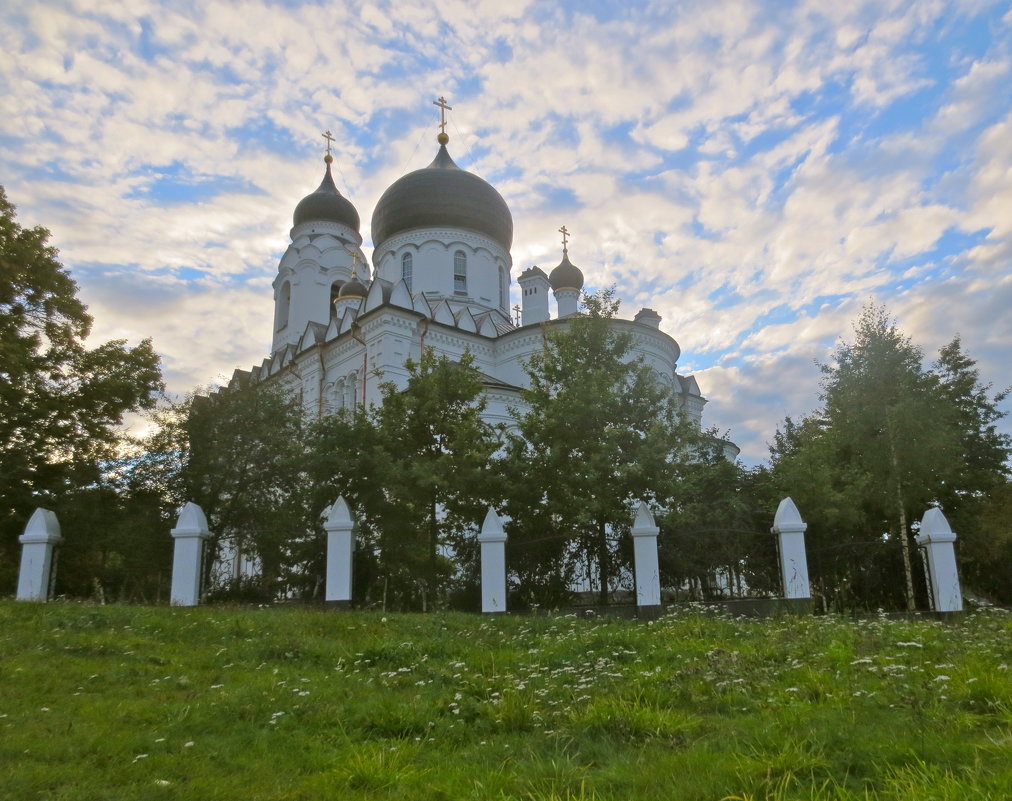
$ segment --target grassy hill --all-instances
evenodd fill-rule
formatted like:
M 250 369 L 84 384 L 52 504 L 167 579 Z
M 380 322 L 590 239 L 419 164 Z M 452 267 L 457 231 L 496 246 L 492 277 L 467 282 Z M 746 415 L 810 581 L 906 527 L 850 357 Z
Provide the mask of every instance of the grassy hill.
M 191 801 L 278 799 L 453 799 L 931 799 L 1012 799 L 1012 616 L 999 612 L 974 614 L 957 623 L 815 617 L 739 620 L 689 610 L 649 623 L 605 619 L 332 613 L 304 609 L 160 608 L 0 603 L 0 799 L 187 799 Z

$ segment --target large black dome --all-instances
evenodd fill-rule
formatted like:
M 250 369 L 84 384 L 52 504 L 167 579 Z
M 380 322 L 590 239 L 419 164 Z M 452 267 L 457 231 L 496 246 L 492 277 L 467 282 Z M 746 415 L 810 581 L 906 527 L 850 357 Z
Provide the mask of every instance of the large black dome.
M 326 172 L 322 182 L 317 190 L 303 198 L 296 207 L 293 217 L 293 225 L 297 226 L 301 223 L 311 221 L 323 221 L 340 223 L 349 227 L 358 233 L 360 226 L 360 219 L 357 211 L 350 201 L 341 195 L 333 180 L 329 163 L 327 163 Z
M 499 243 L 508 251 L 512 243 L 513 225 L 510 211 L 500 194 L 488 183 L 474 174 L 460 169 L 448 154 L 445 143 L 441 143 L 437 156 L 428 167 L 414 171 L 400 178 L 385 191 L 374 210 L 371 228 L 373 242 L 377 246 L 395 234 L 411 229 L 424 228 L 456 227 L 479 232 Z

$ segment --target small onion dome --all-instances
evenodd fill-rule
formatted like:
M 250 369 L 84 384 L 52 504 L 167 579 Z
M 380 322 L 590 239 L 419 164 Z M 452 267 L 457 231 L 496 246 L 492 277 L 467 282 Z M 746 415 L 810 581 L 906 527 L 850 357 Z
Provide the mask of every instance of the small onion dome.
M 353 273 L 350 280 L 342 285 L 338 294 L 338 298 L 347 298 L 351 297 L 362 298 L 366 297 L 368 290 L 359 280 L 357 273 Z
M 293 225 L 297 226 L 302 223 L 312 221 L 319 221 L 340 223 L 358 232 L 360 225 L 359 215 L 352 203 L 340 194 L 334 182 L 331 172 L 332 157 L 328 155 L 325 159 L 327 165 L 325 175 L 318 189 L 305 197 L 298 203 L 293 216 Z
M 449 138 L 441 134 L 439 151 L 430 165 L 401 177 L 385 191 L 374 210 L 371 227 L 373 242 L 378 245 L 396 234 L 410 229 L 451 227 L 467 229 L 486 235 L 508 251 L 512 245 L 513 225 L 510 210 L 501 195 L 488 183 L 472 173 L 462 170 L 454 163 L 445 146 Z
M 582 290 L 584 283 L 584 277 L 582 271 L 570 262 L 568 255 L 568 251 L 564 251 L 563 258 L 559 265 L 552 270 L 549 276 L 549 282 L 553 290 L 571 289 Z

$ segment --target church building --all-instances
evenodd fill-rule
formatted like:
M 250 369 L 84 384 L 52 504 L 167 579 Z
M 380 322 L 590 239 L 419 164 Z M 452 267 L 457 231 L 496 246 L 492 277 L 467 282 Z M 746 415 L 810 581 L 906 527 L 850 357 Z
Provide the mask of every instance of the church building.
M 404 175 L 387 188 L 372 213 L 372 266 L 363 253 L 359 211 L 334 185 L 329 140 L 322 183 L 295 206 L 290 244 L 280 261 L 273 285 L 275 306 L 271 355 L 250 371 L 235 370 L 230 387 L 277 377 L 302 403 L 308 415 L 321 416 L 346 408 L 381 403 L 380 383 L 407 384 L 406 360 L 418 361 L 425 348 L 457 360 L 469 350 L 483 376 L 487 402 L 485 417 L 490 424 L 513 423 L 510 407 L 520 406 L 520 390 L 528 383 L 524 364 L 543 344 L 547 332 L 577 311 L 584 275 L 569 257 L 565 227 L 561 261 L 547 272 L 536 266 L 526 267 L 513 279 L 513 222 L 509 207 L 496 189 L 480 177 L 458 167 L 450 155 L 445 127 L 445 100 L 439 99 L 442 119 L 435 159 L 427 166 Z M 699 425 L 705 401 L 694 377 L 678 374 L 679 344 L 660 329 L 660 316 L 644 307 L 631 320 L 615 319 L 611 325 L 633 334 L 635 355 L 643 358 L 679 399 L 682 412 Z M 520 290 L 520 307 L 511 315 L 510 294 L 514 279 Z M 551 296 L 558 312 L 552 318 Z

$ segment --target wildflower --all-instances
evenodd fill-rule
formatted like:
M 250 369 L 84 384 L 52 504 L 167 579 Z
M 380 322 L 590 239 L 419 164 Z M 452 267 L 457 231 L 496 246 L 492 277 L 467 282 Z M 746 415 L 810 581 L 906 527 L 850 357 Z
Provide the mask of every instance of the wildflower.
M 139 754 L 135 756 L 133 762 L 135 763 L 140 760 L 145 759 L 149 756 L 145 753 L 143 754 Z
M 194 741 L 188 741 L 182 746 L 185 748 L 189 748 L 194 746 L 195 745 Z

